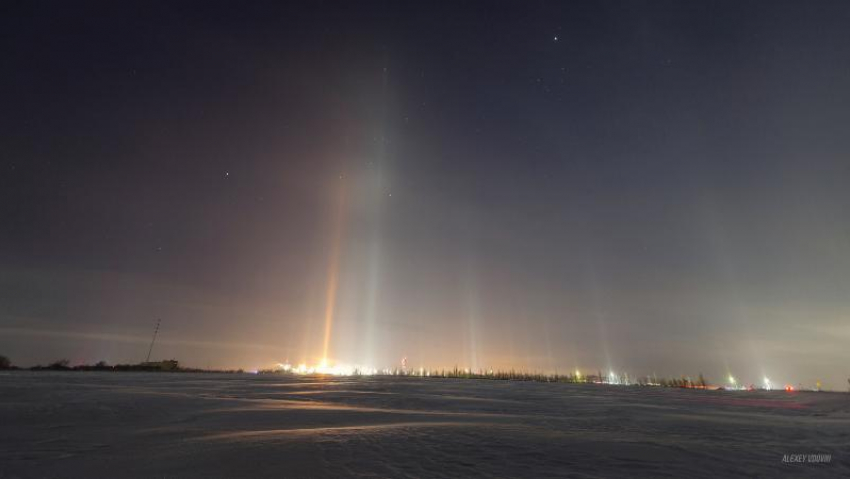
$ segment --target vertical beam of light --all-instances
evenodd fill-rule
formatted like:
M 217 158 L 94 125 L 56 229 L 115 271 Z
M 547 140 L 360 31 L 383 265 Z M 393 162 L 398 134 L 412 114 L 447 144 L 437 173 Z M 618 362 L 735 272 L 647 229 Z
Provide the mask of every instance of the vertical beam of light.
M 569 344 L 569 353 L 572 357 L 573 371 L 574 373 L 581 370 L 581 366 L 579 359 L 579 352 L 577 348 L 576 339 L 578 335 L 574 332 L 578 330 L 573 322 L 572 316 L 568 313 L 563 317 L 566 321 L 573 332 L 569 334 L 567 340 Z M 570 304 L 562 305 L 561 307 L 566 312 L 570 311 Z
M 465 298 L 466 300 L 466 323 L 467 329 L 466 333 L 467 363 L 470 370 L 476 372 L 480 369 L 479 361 L 478 340 L 478 324 L 480 320 L 480 306 L 478 282 L 475 274 L 470 267 L 467 273 Z
M 551 331 L 549 314 L 546 314 L 544 318 L 543 331 L 546 350 L 546 371 L 550 373 L 557 372 L 557 368 L 554 363 L 552 350 L 551 339 Z
M 721 221 L 720 212 L 714 201 L 708 194 L 704 194 L 700 199 L 698 212 L 703 218 L 704 235 L 709 241 L 714 254 L 716 269 L 721 275 L 726 286 L 723 293 L 729 297 L 727 300 L 730 316 L 736 319 L 738 333 L 743 332 L 744 337 L 738 340 L 742 343 L 747 345 L 751 363 L 759 370 L 759 374 L 763 377 L 766 375 L 764 354 L 752 338 L 761 336 L 762 332 L 758 331 L 753 327 L 748 308 L 746 303 L 741 295 L 744 286 L 738 277 L 738 273 L 729 250 L 729 242 L 725 228 Z M 737 370 L 743 369 L 740 364 L 735 364 Z M 724 360 L 728 362 L 728 354 Z
M 505 329 L 507 331 L 508 345 L 508 364 L 512 366 L 517 364 L 516 341 L 517 335 L 515 331 L 515 321 L 505 321 L 506 326 Z
M 375 367 L 377 363 L 375 347 L 377 331 L 376 325 L 378 316 L 381 263 L 382 226 L 382 207 L 385 195 L 384 190 L 383 165 L 386 145 L 385 139 L 381 137 L 380 147 L 374 167 L 367 178 L 367 212 L 366 219 L 369 229 L 369 238 L 366 256 L 368 264 L 367 268 L 365 302 L 363 316 L 365 323 L 363 330 L 365 334 L 362 353 L 366 366 Z
M 307 363 L 313 359 L 310 355 L 314 353 L 314 348 L 315 344 L 313 338 L 314 331 L 316 328 L 316 322 L 319 315 L 317 310 L 320 304 L 320 295 L 319 286 L 321 279 L 314 276 L 311 280 L 311 285 L 307 299 L 305 309 L 304 316 L 307 320 L 303 332 L 303 337 L 299 354 L 298 364 L 303 364 Z
M 341 246 L 342 240 L 342 232 L 345 219 L 345 190 L 344 185 L 340 185 L 339 193 L 333 223 L 333 235 L 332 239 L 328 265 L 326 297 L 325 302 L 323 349 L 321 361 L 323 366 L 327 366 L 329 349 L 336 303 L 338 284 Z
M 468 303 L 467 320 L 468 359 L 469 369 L 474 372 L 478 372 L 480 367 L 479 363 L 478 346 L 477 329 L 480 315 L 477 294 L 471 292 L 467 298 Z
M 386 160 L 387 140 L 387 93 L 389 81 L 388 59 L 386 53 L 383 60 L 384 66 L 381 78 L 381 102 L 379 144 L 372 170 L 367 178 L 368 195 L 367 200 L 367 219 L 369 223 L 370 233 L 369 243 L 367 252 L 368 264 L 366 283 L 366 300 L 363 313 L 365 322 L 364 330 L 365 334 L 362 353 L 366 366 L 373 367 L 377 365 L 375 347 L 377 333 L 376 326 L 378 314 L 381 265 L 382 222 L 382 206 L 385 200 L 385 192 L 384 169 Z
M 586 261 L 587 279 L 591 295 L 593 308 L 592 312 L 596 322 L 600 340 L 600 344 L 604 357 L 607 369 L 606 375 L 612 370 L 612 362 L 610 354 L 606 318 L 606 314 L 603 309 L 603 291 L 599 281 L 597 269 L 594 261 L 592 252 L 588 252 Z
M 369 264 L 368 269 L 365 314 L 366 325 L 365 329 L 366 335 L 364 343 L 365 349 L 365 364 L 371 367 L 375 367 L 376 361 L 374 347 L 376 331 L 375 326 L 377 315 L 378 293 L 380 250 L 380 235 L 378 231 L 375 231 L 369 249 Z

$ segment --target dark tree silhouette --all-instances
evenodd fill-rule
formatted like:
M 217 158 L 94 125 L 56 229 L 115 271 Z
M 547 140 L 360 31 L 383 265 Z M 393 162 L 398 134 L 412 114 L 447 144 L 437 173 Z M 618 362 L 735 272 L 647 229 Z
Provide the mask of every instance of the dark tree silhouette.
M 56 369 L 60 370 L 69 369 L 69 360 L 67 359 L 60 359 L 55 361 L 48 366 L 51 369 Z

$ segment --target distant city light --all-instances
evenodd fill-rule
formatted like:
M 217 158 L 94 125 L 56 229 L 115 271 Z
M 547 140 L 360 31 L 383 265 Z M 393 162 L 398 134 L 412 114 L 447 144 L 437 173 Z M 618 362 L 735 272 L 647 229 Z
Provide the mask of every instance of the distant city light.
M 474 370 L 467 367 L 450 370 L 429 369 L 424 367 L 407 367 L 407 361 L 401 361 L 402 367 L 393 367 L 377 368 L 345 363 L 336 363 L 332 360 L 320 359 L 317 364 L 301 363 L 296 366 L 288 362 L 276 363 L 271 370 L 249 371 L 255 374 L 273 372 L 303 376 L 334 376 L 338 377 L 377 376 L 448 377 L 483 377 L 504 379 L 523 378 L 533 378 L 538 380 L 601 384 L 621 386 L 660 386 L 737 391 L 752 391 L 758 389 L 769 391 L 774 390 L 773 382 L 766 376 L 762 377 L 763 386 L 759 388 L 750 383 L 742 382 L 732 374 L 725 376 L 726 387 L 708 382 L 700 375 L 700 381 L 694 381 L 688 376 L 670 380 L 656 378 L 654 372 L 651 376 L 639 377 L 631 377 L 628 372 L 617 372 L 609 369 L 608 373 L 584 375 L 578 367 L 569 375 L 537 373 L 517 373 L 513 370 L 507 371 L 490 368 Z M 784 384 L 775 389 L 790 392 L 809 389 L 795 386 L 791 384 Z M 818 380 L 812 391 L 821 391 L 821 384 Z
M 342 364 L 338 364 L 330 365 L 327 360 L 323 359 L 318 365 L 312 366 L 303 363 L 295 367 L 287 363 L 278 363 L 276 368 L 280 371 L 300 375 L 323 375 L 344 376 L 367 375 L 374 375 L 378 373 L 377 369 L 372 368 Z

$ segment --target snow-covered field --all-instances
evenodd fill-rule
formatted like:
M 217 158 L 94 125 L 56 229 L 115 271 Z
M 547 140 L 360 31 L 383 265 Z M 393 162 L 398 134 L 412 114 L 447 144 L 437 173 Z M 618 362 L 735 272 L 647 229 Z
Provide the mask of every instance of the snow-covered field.
M 245 375 L 53 372 L 11 372 L 0 374 L 0 478 L 23 477 L 363 477 L 629 477 L 830 476 L 850 476 L 850 393 L 728 392 L 498 381 L 397 378 L 316 379 Z M 810 459 L 808 454 L 832 454 L 829 464 L 789 462 Z

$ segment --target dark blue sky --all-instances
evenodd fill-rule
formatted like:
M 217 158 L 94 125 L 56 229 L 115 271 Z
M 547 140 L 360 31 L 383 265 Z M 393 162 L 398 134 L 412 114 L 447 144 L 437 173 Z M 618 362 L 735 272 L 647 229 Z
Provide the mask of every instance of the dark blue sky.
M 141 360 L 156 317 L 164 319 L 159 354 L 199 366 L 265 367 L 276 361 L 313 362 L 322 356 L 323 328 L 331 316 L 330 356 L 336 362 L 390 366 L 406 355 L 413 366 L 513 367 L 548 370 L 596 369 L 677 375 L 703 373 L 718 380 L 730 372 L 752 383 L 767 375 L 781 382 L 842 384 L 850 366 L 850 192 L 850 121 L 850 7 L 844 2 L 275 2 L 20 2 L 3 3 L 0 91 L 0 351 L 23 365 L 67 356 L 76 362 Z

